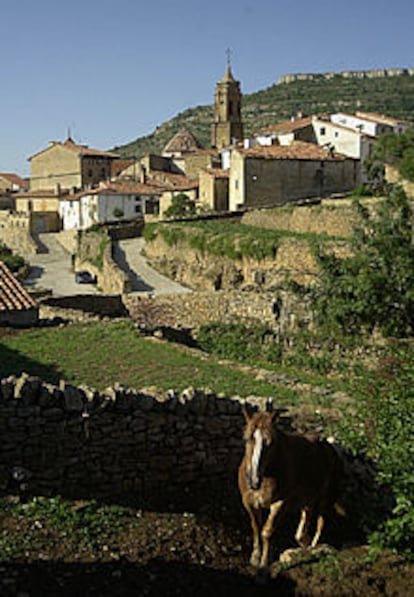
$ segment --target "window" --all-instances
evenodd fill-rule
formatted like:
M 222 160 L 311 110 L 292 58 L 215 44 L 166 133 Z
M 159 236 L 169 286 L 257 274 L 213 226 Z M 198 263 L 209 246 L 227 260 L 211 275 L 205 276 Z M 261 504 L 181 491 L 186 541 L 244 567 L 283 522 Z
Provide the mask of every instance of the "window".
M 140 214 L 142 213 L 142 209 L 141 204 L 136 204 L 135 207 L 135 213 Z
M 326 134 L 326 130 L 325 127 L 321 127 L 320 130 L 320 135 L 322 135 L 322 136 Z

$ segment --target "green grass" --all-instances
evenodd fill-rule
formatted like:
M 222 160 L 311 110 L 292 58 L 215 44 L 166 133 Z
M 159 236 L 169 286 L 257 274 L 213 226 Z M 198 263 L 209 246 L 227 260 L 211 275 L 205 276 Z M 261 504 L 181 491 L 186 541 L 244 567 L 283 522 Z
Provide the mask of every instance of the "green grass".
M 276 254 L 280 240 L 284 238 L 290 238 L 301 241 L 312 243 L 334 240 L 344 240 L 343 238 L 311 233 L 300 233 L 282 230 L 271 230 L 243 224 L 207 221 L 176 223 L 150 224 L 145 227 L 144 235 L 148 242 L 154 240 L 159 233 L 168 245 L 172 246 L 185 239 L 191 248 L 205 254 L 227 257 L 233 260 L 239 260 L 245 258 L 251 258 L 261 260 L 268 258 L 273 259 Z
M 265 396 L 274 396 L 276 392 L 275 385 L 270 383 L 255 381 L 254 377 L 232 367 L 220 364 L 215 359 L 203 359 L 174 345 L 156 342 L 140 337 L 130 321 L 121 322 L 82 324 L 73 325 L 62 328 L 44 328 L 36 330 L 22 330 L 11 333 L 0 329 L 0 379 L 12 374 L 18 375 L 24 371 L 32 375 L 37 375 L 54 384 L 61 378 L 75 385 L 84 384 L 101 390 L 117 382 L 125 386 L 138 389 L 150 386 L 156 386 L 161 389 L 175 388 L 181 390 L 189 386 L 210 388 L 214 391 L 232 395 L 246 396 L 250 394 Z M 277 395 L 286 399 L 294 399 L 294 392 L 288 389 L 278 388 Z

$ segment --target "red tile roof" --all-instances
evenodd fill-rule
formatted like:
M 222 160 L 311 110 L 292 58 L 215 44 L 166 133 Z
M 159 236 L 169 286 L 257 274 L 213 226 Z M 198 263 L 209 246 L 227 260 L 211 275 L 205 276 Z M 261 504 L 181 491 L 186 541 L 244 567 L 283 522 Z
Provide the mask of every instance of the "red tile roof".
M 197 179 L 192 179 L 185 176 L 185 175 L 167 172 L 161 171 L 151 171 L 151 177 L 156 181 L 160 181 L 167 189 L 180 187 L 181 188 L 194 188 L 198 186 L 198 182 Z
M 226 170 L 218 168 L 206 168 L 202 169 L 202 171 L 216 178 L 229 178 L 230 174 L 230 170 Z
M 308 127 L 312 124 L 312 116 L 302 118 L 293 120 L 285 121 L 268 126 L 259 130 L 257 134 L 269 134 L 273 133 L 280 134 L 292 132 Z
M 162 153 L 184 153 L 193 152 L 203 147 L 200 143 L 191 132 L 184 128 L 176 133 L 163 149 Z
M 258 146 L 246 149 L 239 149 L 238 152 L 245 157 L 261 159 L 299 160 L 337 161 L 348 159 L 345 155 L 331 152 L 313 143 L 300 142 L 296 142 L 291 145 L 287 146 L 271 145 L 273 146 Z
M 11 272 L 4 262 L 0 260 L 0 311 L 18 311 L 29 310 L 37 307 L 37 304 Z
M 45 149 L 40 151 L 29 158 L 29 160 L 47 151 L 56 146 L 60 146 L 64 148 L 77 153 L 81 156 L 86 156 L 103 157 L 115 159 L 119 159 L 119 155 L 113 152 L 103 151 L 91 148 L 85 145 L 79 145 L 74 143 L 72 139 L 68 138 L 66 141 L 62 142 L 52 141 L 49 147 Z
M 19 186 L 19 187 L 23 188 L 27 188 L 29 187 L 29 183 L 25 180 L 16 174 L 12 173 L 0 173 L 0 178 L 3 178 L 7 180 L 13 185 Z
M 130 158 L 132 159 L 120 159 L 114 160 L 111 164 L 111 175 L 112 177 L 116 177 L 124 170 L 128 168 L 134 164 L 135 163 L 137 163 L 137 160 Z

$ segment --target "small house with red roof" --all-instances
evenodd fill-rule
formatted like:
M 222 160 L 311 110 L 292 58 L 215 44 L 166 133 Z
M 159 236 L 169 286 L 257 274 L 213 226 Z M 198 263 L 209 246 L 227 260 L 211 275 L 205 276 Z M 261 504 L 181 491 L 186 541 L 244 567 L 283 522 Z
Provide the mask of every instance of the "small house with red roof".
M 63 230 L 85 230 L 96 224 L 103 224 L 141 219 L 148 214 L 152 215 L 158 213 L 162 186 L 147 184 L 131 181 L 117 181 L 119 182 L 102 183 L 96 188 L 67 194 L 59 199 L 59 215 Z
M 37 303 L 29 294 L 9 269 L 4 262 L 0 260 L 0 325 L 7 325 L 23 327 L 34 325 L 38 321 L 39 311 Z

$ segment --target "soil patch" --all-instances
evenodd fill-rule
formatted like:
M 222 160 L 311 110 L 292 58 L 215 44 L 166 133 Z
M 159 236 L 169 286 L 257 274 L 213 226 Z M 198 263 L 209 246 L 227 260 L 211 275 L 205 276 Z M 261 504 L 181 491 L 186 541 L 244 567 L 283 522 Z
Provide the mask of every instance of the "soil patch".
M 362 596 L 367 597 L 383 595 L 407 597 L 414 594 L 414 565 L 394 555 L 383 555 L 373 562 L 369 559 L 367 549 L 363 546 L 322 549 L 310 553 L 294 549 L 290 563 L 282 564 L 278 561 L 279 553 L 293 546 L 289 522 L 281 528 L 275 547 L 275 562 L 271 568 L 271 576 L 265 586 L 258 586 L 255 580 L 255 572 L 248 563 L 251 537 L 246 518 L 241 511 L 234 517 L 223 511 L 214 516 L 167 512 L 144 512 L 130 509 L 115 528 L 98 529 L 93 539 L 82 537 L 81 528 L 75 538 L 69 533 L 54 530 L 42 521 L 7 515 L 0 519 L 0 532 L 3 539 L 7 535 L 10 547 L 8 558 L 3 549 L 0 564 L 0 595 L 27 597 L 86 596 L 95 597 L 144 595 L 149 596 L 218 596 L 222 595 L 253 596 Z M 325 539 L 329 542 L 337 529 L 332 526 Z

